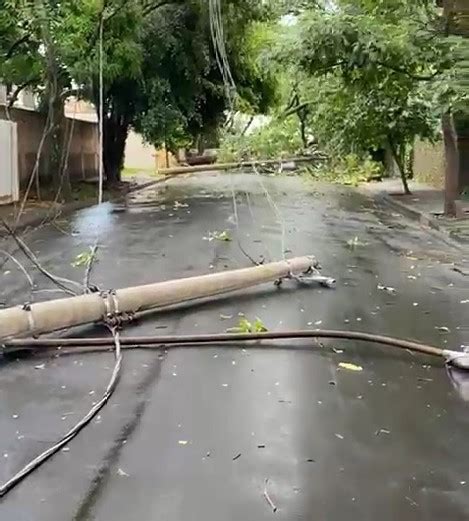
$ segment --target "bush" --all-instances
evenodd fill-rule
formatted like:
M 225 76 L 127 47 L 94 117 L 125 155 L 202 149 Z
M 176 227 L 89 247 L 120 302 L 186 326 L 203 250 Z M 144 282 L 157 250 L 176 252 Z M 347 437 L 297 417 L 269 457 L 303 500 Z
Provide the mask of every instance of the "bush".
M 344 157 L 316 167 L 307 167 L 305 170 L 307 174 L 319 180 L 340 184 L 352 186 L 358 186 L 360 183 L 378 179 L 382 176 L 383 170 L 382 165 L 368 158 L 363 159 L 358 156 L 353 154 L 349 154 Z

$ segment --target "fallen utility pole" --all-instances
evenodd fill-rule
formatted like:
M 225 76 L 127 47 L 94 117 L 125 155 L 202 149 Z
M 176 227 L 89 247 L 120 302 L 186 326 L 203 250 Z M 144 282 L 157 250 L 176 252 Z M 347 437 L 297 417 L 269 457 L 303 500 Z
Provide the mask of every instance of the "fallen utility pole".
M 241 168 L 249 168 L 259 166 L 285 165 L 290 164 L 295 165 L 299 163 L 309 163 L 317 161 L 324 161 L 326 158 L 322 156 L 306 156 L 302 157 L 295 157 L 283 159 L 270 159 L 234 162 L 222 163 L 216 163 L 201 165 L 185 166 L 181 166 L 159 169 L 158 172 L 161 175 L 192 173 L 211 171 L 216 171 L 233 170 Z
M 37 335 L 71 327 L 93 323 L 121 314 L 131 314 L 146 310 L 165 307 L 190 301 L 219 295 L 288 277 L 294 277 L 315 270 L 318 264 L 314 256 L 305 256 L 253 267 L 188 278 L 179 279 L 103 292 L 99 292 L 73 297 L 52 300 L 28 305 L 18 306 L 0 310 L 0 341 L 16 337 Z

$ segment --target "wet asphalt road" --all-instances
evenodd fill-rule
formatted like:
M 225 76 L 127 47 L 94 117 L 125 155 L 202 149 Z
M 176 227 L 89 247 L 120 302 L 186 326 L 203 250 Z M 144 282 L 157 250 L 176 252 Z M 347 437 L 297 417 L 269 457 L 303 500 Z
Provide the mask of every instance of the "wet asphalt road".
M 298 343 L 288 349 L 227 347 L 125 352 L 124 373 L 115 395 L 97 419 L 64 450 L 0 502 L 0 519 L 17 521 L 114 520 L 164 521 L 313 520 L 465 520 L 469 518 L 469 408 L 436 359 L 361 343 L 336 341 L 310 345 Z M 25 239 L 51 271 L 81 280 L 83 269 L 71 267 L 72 259 L 99 238 L 100 249 L 92 280 L 102 287 L 112 288 L 250 265 L 236 241 L 253 257 L 279 258 L 285 248 L 287 255 L 316 254 L 323 266 L 323 272 L 338 279 L 336 290 L 287 284 L 280 291 L 269 285 L 232 297 L 162 313 L 126 329 L 125 335 L 220 332 L 237 324 L 240 312 L 250 320 L 258 316 L 271 331 L 292 328 L 347 328 L 416 339 L 456 350 L 469 343 L 469 279 L 452 268 L 469 272 L 469 255 L 443 243 L 438 237 L 413 225 L 389 209 L 382 209 L 353 190 L 310 184 L 298 178 L 261 178 L 275 205 L 271 205 L 258 178 L 250 175 L 201 176 L 177 179 L 134 197 L 125 208 L 106 205 L 81 211 L 70 219 L 29 234 Z M 69 429 L 103 391 L 113 366 L 112 353 L 1 358 L 0 387 L 0 477 L 2 481 Z M 2 299 L 9 303 L 23 302 L 30 289 L 10 263 L 0 273 Z M 206 240 L 211 232 L 228 230 L 233 241 Z M 338 369 L 340 361 L 362 366 L 361 373 Z M 263 495 L 266 480 L 268 493 L 278 510 L 274 513 Z M 395 288 L 395 295 L 377 288 L 378 283 Z M 41 292 L 33 298 L 51 298 L 54 294 Z M 41 289 L 52 287 L 37 276 Z

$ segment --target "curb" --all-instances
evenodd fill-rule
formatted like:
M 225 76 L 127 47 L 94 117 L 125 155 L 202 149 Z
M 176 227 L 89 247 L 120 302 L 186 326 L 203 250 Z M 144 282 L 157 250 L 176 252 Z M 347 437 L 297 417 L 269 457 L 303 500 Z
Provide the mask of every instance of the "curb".
M 376 197 L 383 203 L 399 211 L 412 220 L 416 221 L 421 225 L 431 229 L 440 233 L 446 241 L 449 241 L 455 245 L 466 248 L 469 244 L 469 239 L 463 239 L 458 234 L 448 230 L 444 227 L 441 226 L 437 219 L 431 216 L 397 200 L 387 192 L 380 192 Z
M 417 221 L 424 226 L 426 226 L 436 230 L 445 232 L 449 234 L 446 230 L 442 229 L 440 225 L 435 218 L 408 205 L 397 200 L 392 196 L 389 193 L 383 192 L 379 194 L 379 196 L 383 202 L 397 209 L 403 213 L 408 217 L 412 219 Z

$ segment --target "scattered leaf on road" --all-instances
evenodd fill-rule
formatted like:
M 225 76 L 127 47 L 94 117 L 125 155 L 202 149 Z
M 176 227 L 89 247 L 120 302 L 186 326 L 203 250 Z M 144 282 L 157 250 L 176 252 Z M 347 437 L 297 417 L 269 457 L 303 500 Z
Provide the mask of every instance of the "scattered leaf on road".
M 435 326 L 435 329 L 439 331 L 439 332 L 448 333 L 450 332 L 450 329 L 448 327 L 444 326 Z
M 381 434 L 390 434 L 390 432 L 389 430 L 384 428 L 382 428 L 378 429 L 375 433 L 376 436 L 379 436 Z
M 365 246 L 368 244 L 365 242 L 360 241 L 358 237 L 356 235 L 354 238 L 347 241 L 347 245 L 352 249 L 354 249 L 358 247 Z
M 394 294 L 396 293 L 396 289 L 392 287 L 383 285 L 382 284 L 378 284 L 377 287 L 377 289 L 385 291 L 390 294 Z
M 344 362 L 340 362 L 339 365 L 339 367 L 345 369 L 358 372 L 363 370 L 364 369 L 360 366 L 350 363 Z
M 245 318 L 241 318 L 239 321 L 237 326 L 227 329 L 227 333 L 245 333 L 243 334 L 264 332 L 268 331 L 267 327 L 264 324 L 260 318 L 256 318 L 254 322 L 251 322 Z

